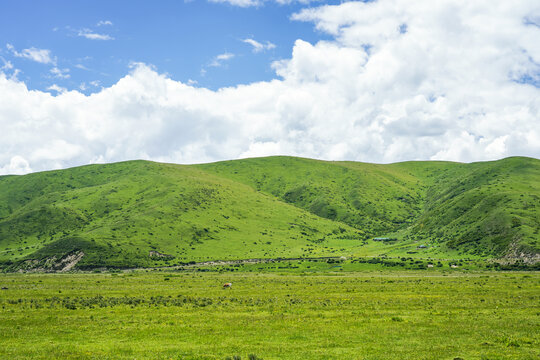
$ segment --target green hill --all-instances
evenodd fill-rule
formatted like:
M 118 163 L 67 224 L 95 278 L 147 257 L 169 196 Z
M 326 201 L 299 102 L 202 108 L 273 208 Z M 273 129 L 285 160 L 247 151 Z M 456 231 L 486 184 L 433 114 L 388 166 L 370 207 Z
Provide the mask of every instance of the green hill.
M 450 247 L 459 249 L 464 253 L 471 253 L 481 255 L 507 255 L 516 257 L 520 254 L 538 254 L 540 235 L 540 160 L 514 157 L 498 161 L 467 164 L 462 164 L 449 170 L 445 176 L 438 177 L 427 192 L 425 210 L 420 218 L 407 232 L 413 236 L 435 240 L 446 244 Z
M 425 198 L 429 175 L 421 176 L 421 170 L 414 172 L 415 166 L 407 167 L 391 165 L 382 165 L 352 162 L 332 162 L 290 157 L 271 157 L 221 162 L 196 166 L 202 170 L 246 184 L 259 191 L 276 197 L 283 201 L 294 205 L 324 218 L 342 222 L 364 231 L 372 236 L 404 228 L 411 224 L 421 214 Z M 431 172 L 440 172 L 454 167 L 452 163 L 427 162 L 416 166 L 427 166 Z
M 0 176 L 0 261 L 7 269 L 30 268 L 59 269 L 72 261 L 78 268 L 156 266 L 206 260 L 293 257 L 395 255 L 442 257 L 498 257 L 507 256 L 533 258 L 539 254 L 540 194 L 540 160 L 525 158 L 510 158 L 498 161 L 468 164 L 444 162 L 411 162 L 383 165 L 349 162 L 329 162 L 289 157 L 269 157 L 186 166 L 139 161 L 89 166 L 17 176 Z M 373 241 L 373 237 L 389 237 L 388 241 Z
M 334 254 L 345 246 L 349 248 L 358 247 L 365 236 L 363 232 L 342 224 L 327 220 L 258 192 L 248 186 L 206 173 L 194 167 L 133 161 L 108 165 L 94 165 L 59 171 L 39 173 L 16 177 L 0 177 L 0 203 L 4 204 L 0 212 L 0 254 L 2 260 L 39 259 L 54 256 L 60 257 L 73 251 L 83 251 L 85 256 L 78 266 L 87 268 L 104 266 L 115 267 L 149 266 L 170 263 L 216 259 L 250 258 Z

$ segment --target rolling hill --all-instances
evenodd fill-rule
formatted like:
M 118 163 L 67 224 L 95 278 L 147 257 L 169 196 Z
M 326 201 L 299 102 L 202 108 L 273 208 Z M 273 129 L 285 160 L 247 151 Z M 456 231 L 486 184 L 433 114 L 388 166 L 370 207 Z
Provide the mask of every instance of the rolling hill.
M 350 162 L 332 162 L 277 156 L 188 166 L 140 161 L 88 166 L 16 176 L 0 176 L 0 261 L 4 269 L 34 268 L 49 269 L 146 267 L 212 260 L 292 257 L 401 255 L 439 257 L 512 257 L 536 261 L 540 252 L 540 160 L 526 158 L 510 158 L 497 161 L 466 164 L 446 162 L 408 162 L 384 165 Z M 384 237 L 383 241 L 374 241 L 373 237 Z

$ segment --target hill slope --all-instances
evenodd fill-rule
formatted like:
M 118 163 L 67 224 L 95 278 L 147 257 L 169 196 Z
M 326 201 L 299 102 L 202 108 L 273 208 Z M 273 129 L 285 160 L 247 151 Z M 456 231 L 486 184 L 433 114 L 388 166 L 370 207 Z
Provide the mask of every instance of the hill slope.
M 308 159 L 287 157 L 271 157 L 221 162 L 209 164 L 197 165 L 200 169 L 249 185 L 255 189 L 274 196 L 286 202 L 309 211 L 321 217 L 339 221 L 363 230 L 372 236 L 403 228 L 411 224 L 421 213 L 425 200 L 428 181 L 404 167 L 352 162 L 328 162 Z M 456 164 L 437 162 L 424 163 L 433 172 L 451 168 Z
M 7 260 L 31 259 L 55 256 L 59 257 L 70 252 L 82 251 L 86 254 L 78 266 L 91 267 L 107 266 L 122 267 L 158 265 L 171 262 L 216 259 L 272 257 L 330 254 L 338 249 L 359 247 L 364 236 L 363 232 L 329 220 L 322 220 L 315 215 L 256 191 L 245 185 L 220 178 L 192 167 L 137 161 L 106 165 L 95 165 L 65 170 L 40 173 L 17 177 L 0 177 L 0 203 L 4 204 L 0 213 L 0 259 Z
M 139 161 L 90 166 L 18 176 L 0 176 L 0 261 L 6 266 L 52 267 L 51 262 L 83 258 L 77 264 L 78 268 L 152 266 L 184 262 L 222 259 L 394 254 L 414 253 L 420 243 L 428 245 L 418 256 L 522 256 L 533 258 L 539 254 L 540 194 L 540 160 L 525 158 L 510 158 L 498 161 L 467 164 L 444 162 L 411 162 L 383 165 L 348 162 L 330 162 L 288 157 L 271 157 L 186 166 Z M 371 241 L 374 236 L 388 236 L 399 240 L 386 243 Z
M 408 233 L 424 238 L 432 239 L 465 252 L 482 255 L 498 255 L 517 256 L 538 253 L 540 236 L 540 161 L 527 158 L 508 158 L 499 161 L 463 164 L 449 170 L 446 176 L 438 178 L 429 189 L 426 198 L 425 211 Z
M 282 200 L 326 218 L 339 221 L 364 231 L 371 236 L 389 236 L 404 240 L 407 245 L 412 241 L 438 246 L 442 253 L 454 249 L 463 254 L 485 256 L 524 256 L 537 254 L 540 247 L 540 160 L 514 157 L 497 161 L 466 164 L 446 162 L 410 162 L 382 165 L 353 162 L 330 162 L 288 157 L 272 157 L 198 165 L 202 169 L 249 185 L 258 190 L 275 196 Z

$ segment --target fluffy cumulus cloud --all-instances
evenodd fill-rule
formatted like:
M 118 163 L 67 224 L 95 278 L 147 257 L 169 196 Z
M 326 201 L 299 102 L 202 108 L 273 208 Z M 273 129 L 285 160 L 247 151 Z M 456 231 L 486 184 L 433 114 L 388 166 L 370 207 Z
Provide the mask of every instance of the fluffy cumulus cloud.
M 60 91 L 56 94 L 29 90 L 24 83 L 0 73 L 0 173 L 19 173 L 91 163 L 140 158 L 183 163 L 191 163 L 252 156 L 283 154 L 338 160 L 342 159 L 381 162 L 421 159 L 439 159 L 463 161 L 494 159 L 512 155 L 540 156 L 540 92 L 538 81 L 540 70 L 540 28 L 532 19 L 538 19 L 540 8 L 537 1 L 492 2 L 488 1 L 416 1 L 380 0 L 376 2 L 353 2 L 307 9 L 293 16 L 293 20 L 311 22 L 319 31 L 329 34 L 332 39 L 313 44 L 297 39 L 290 58 L 272 64 L 278 79 L 212 91 L 175 81 L 147 65 L 139 64 L 114 85 L 87 96 L 77 91 Z

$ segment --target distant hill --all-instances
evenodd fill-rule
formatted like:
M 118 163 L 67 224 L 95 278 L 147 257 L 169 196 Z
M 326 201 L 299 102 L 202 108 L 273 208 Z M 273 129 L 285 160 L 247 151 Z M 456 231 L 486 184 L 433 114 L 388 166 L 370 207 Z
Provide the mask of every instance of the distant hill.
M 446 162 L 410 162 L 382 165 L 353 162 L 330 162 L 290 157 L 267 157 L 187 166 L 140 161 L 88 166 L 25 175 L 0 177 L 0 265 L 6 269 L 31 268 L 56 269 L 115 267 L 145 267 L 205 260 L 291 257 L 400 255 L 434 257 L 519 257 L 529 260 L 538 258 L 540 251 L 540 160 L 526 158 L 510 158 L 497 161 L 466 164 Z M 374 237 L 387 237 L 388 241 L 373 241 Z

